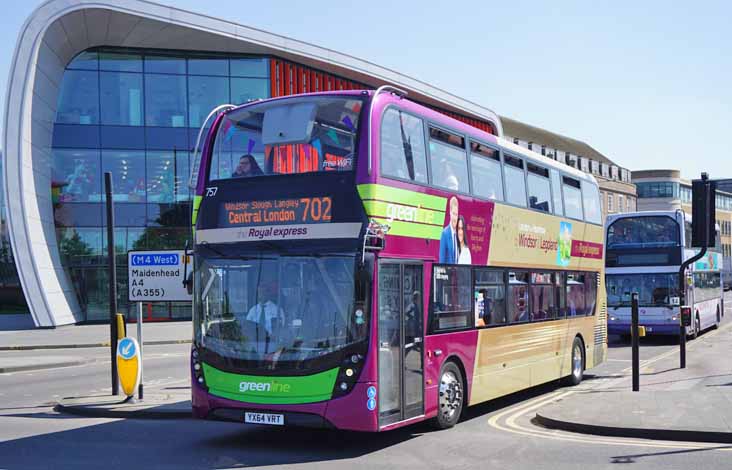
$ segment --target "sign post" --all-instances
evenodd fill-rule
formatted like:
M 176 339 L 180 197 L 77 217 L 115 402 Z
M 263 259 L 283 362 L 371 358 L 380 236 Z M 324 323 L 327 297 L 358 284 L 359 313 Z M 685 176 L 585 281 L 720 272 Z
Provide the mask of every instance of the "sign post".
M 128 298 L 131 303 L 137 303 L 137 339 L 140 361 L 139 379 L 135 386 L 138 390 L 138 398 L 143 399 L 144 394 L 142 377 L 143 373 L 142 357 L 143 337 L 142 329 L 143 317 L 143 302 L 157 302 L 192 301 L 192 296 L 182 281 L 186 271 L 186 250 L 155 250 L 153 251 L 128 251 Z
M 142 359 L 143 347 L 142 327 L 143 317 L 143 303 L 138 301 L 137 308 L 137 340 L 139 344 L 140 352 L 140 356 Z M 143 375 L 142 360 L 140 366 L 140 377 L 138 389 L 138 397 L 141 401 L 143 398 Z

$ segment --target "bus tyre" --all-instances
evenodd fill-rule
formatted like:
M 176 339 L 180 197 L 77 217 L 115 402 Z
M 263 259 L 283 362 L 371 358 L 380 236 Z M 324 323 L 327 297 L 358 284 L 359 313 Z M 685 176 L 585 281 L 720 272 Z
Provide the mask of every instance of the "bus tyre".
M 716 322 L 714 326 L 713 327 L 714 329 L 718 329 L 720 325 L 721 321 L 720 309 L 717 306 L 716 317 Z
M 585 365 L 584 361 L 583 342 L 579 337 L 575 337 L 572 348 L 571 365 L 571 374 L 566 379 L 566 384 L 574 386 L 582 382 Z
M 456 363 L 449 361 L 444 364 L 440 373 L 440 381 L 438 389 L 438 412 L 433 424 L 439 429 L 445 429 L 453 427 L 458 421 L 462 411 L 464 400 L 464 383 L 462 375 Z

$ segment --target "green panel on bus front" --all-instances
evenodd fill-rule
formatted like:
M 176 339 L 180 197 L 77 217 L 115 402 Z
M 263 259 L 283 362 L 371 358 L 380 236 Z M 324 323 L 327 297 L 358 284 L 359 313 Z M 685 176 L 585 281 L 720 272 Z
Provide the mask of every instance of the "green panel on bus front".
M 260 404 L 300 404 L 317 402 L 330 399 L 338 372 L 338 367 L 320 373 L 304 376 L 291 376 L 279 377 L 236 374 L 222 371 L 204 363 L 203 368 L 205 380 L 211 394 L 224 398 L 244 402 Z

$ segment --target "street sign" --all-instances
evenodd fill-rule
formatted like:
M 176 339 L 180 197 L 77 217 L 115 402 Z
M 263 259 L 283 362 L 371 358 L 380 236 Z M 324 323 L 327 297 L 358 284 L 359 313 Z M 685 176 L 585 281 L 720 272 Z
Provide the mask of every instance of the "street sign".
M 178 301 L 192 301 L 192 296 L 183 284 L 184 267 L 186 262 L 185 250 L 157 250 L 153 251 L 128 251 L 128 272 L 129 286 L 128 293 L 130 302 L 155 302 Z
M 125 337 L 118 342 L 116 358 L 117 367 L 120 385 L 125 395 L 129 397 L 133 396 L 138 387 L 141 374 L 141 367 L 142 363 L 140 355 L 140 348 L 135 338 Z

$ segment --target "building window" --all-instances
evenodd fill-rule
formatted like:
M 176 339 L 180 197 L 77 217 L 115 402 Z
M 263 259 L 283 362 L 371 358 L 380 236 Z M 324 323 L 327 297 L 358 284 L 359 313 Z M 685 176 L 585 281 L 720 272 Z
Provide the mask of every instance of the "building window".
M 99 97 L 98 72 L 69 70 L 64 73 L 57 106 L 56 123 L 90 125 L 99 123 Z
M 145 76 L 145 102 L 146 122 L 147 126 L 170 127 L 185 127 L 187 123 L 186 117 L 187 111 L 186 76 L 174 75 L 151 74 Z
M 146 198 L 145 165 L 145 155 L 143 152 L 131 151 L 110 151 L 106 150 L 102 152 L 102 173 L 108 172 L 112 172 L 113 190 L 113 197 L 114 201 L 123 202 L 145 202 Z
M 54 202 L 102 202 L 101 186 L 100 154 L 98 150 L 78 149 L 54 149 L 53 154 L 52 183 L 52 193 Z
M 607 209 L 609 213 L 614 211 L 614 197 L 613 193 L 608 192 L 607 195 L 608 196 L 607 201 Z
M 254 78 L 244 78 L 232 77 L 230 82 L 231 84 L 231 104 L 241 104 L 258 99 L 263 99 L 269 97 L 270 84 L 268 79 Z
M 618 212 L 623 212 L 624 208 L 625 210 L 625 205 L 624 196 L 622 195 L 618 195 Z
M 143 95 L 142 91 L 143 75 L 139 73 L 115 72 L 100 72 L 101 111 L 102 125 L 142 126 L 143 122 Z
M 217 76 L 188 76 L 188 100 L 190 127 L 200 127 L 203 123 L 203 121 L 214 108 L 219 105 L 230 102 L 229 97 L 229 78 Z

